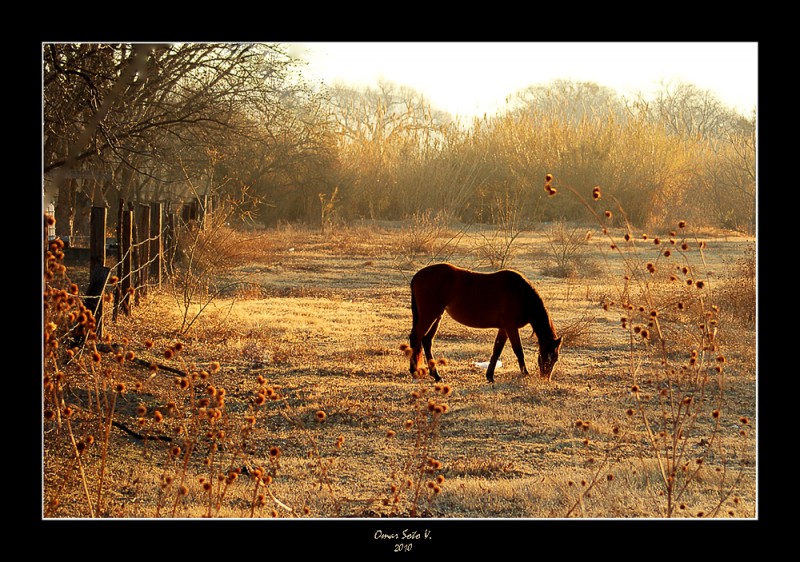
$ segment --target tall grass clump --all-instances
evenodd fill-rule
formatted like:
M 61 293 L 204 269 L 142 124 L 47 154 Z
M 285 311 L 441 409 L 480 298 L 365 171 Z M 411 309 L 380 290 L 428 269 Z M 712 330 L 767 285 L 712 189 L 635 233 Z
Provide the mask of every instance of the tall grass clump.
M 548 256 L 553 264 L 542 271 L 547 275 L 562 278 L 572 278 L 582 276 L 586 277 L 598 274 L 599 267 L 590 261 L 585 255 L 591 236 L 591 231 L 587 232 L 585 228 L 578 226 L 569 226 L 565 220 L 558 220 L 550 224 L 545 233 L 547 244 Z
M 436 253 L 441 238 L 448 232 L 448 220 L 446 214 L 440 212 L 434 213 L 429 209 L 424 211 L 415 212 L 402 226 L 400 247 L 399 251 L 407 260 L 412 261 L 419 256 L 430 255 Z
M 222 296 L 228 295 L 237 288 L 247 284 L 247 280 L 239 268 L 249 263 L 257 256 L 263 257 L 268 248 L 261 235 L 244 233 L 229 226 L 231 218 L 244 212 L 245 199 L 235 201 L 231 200 L 220 206 L 201 223 L 194 221 L 181 225 L 177 233 L 177 253 L 171 268 L 169 282 L 175 301 L 181 312 L 181 325 L 178 330 L 179 334 L 185 334 L 192 328 L 206 310 Z
M 488 231 L 481 231 L 477 234 L 475 243 L 476 253 L 479 259 L 486 261 L 493 269 L 503 269 L 512 265 L 516 256 L 516 250 L 515 243 L 520 235 L 526 230 L 526 223 L 522 216 L 519 194 L 507 193 L 497 196 L 496 203 L 491 209 L 491 222 L 495 227 Z
M 757 291 L 756 280 L 757 266 L 756 247 L 754 243 L 745 250 L 744 254 L 728 267 L 727 275 L 718 291 L 719 299 L 722 305 L 722 313 L 727 320 L 740 323 L 746 326 L 754 327 L 756 320 L 756 297 Z
M 720 309 L 716 293 L 705 264 L 705 242 L 698 239 L 685 221 L 679 221 L 674 228 L 662 235 L 637 234 L 627 221 L 620 235 L 608 225 L 614 215 L 625 216 L 622 206 L 612 198 L 604 197 L 602 188 L 595 186 L 587 198 L 569 184 L 556 185 L 553 176 L 547 175 L 545 189 L 551 196 L 562 190 L 574 195 L 596 220 L 604 235 L 607 249 L 622 257 L 625 270 L 618 272 L 617 297 L 604 300 L 603 308 L 619 312 L 619 328 L 625 335 L 628 355 L 627 376 L 628 407 L 626 411 L 627 433 L 638 436 L 645 447 L 640 453 L 643 466 L 652 463 L 657 467 L 650 485 L 655 487 L 658 513 L 667 518 L 686 513 L 716 515 L 736 488 L 744 466 L 735 466 L 722 443 L 732 428 L 742 425 L 739 416 L 727 409 L 725 398 L 728 361 L 720 342 Z M 694 487 L 706 485 L 710 479 L 719 490 L 719 503 L 687 510 Z

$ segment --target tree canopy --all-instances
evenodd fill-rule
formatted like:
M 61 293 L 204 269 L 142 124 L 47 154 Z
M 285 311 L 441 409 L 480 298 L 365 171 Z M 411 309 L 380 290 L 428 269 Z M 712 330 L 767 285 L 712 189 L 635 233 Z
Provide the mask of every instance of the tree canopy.
M 280 220 L 319 220 L 322 205 L 343 220 L 359 218 L 402 219 L 424 210 L 441 211 L 460 221 L 492 221 L 499 202 L 512 200 L 530 220 L 580 219 L 580 207 L 563 199 L 550 201 L 540 185 L 547 172 L 579 190 L 599 185 L 625 207 L 630 221 L 641 224 L 670 220 L 675 213 L 713 225 L 752 231 L 755 224 L 755 116 L 742 116 L 721 104 L 712 94 L 687 84 L 667 85 L 655 97 L 627 99 L 598 84 L 563 81 L 533 85 L 513 94 L 507 111 L 462 126 L 408 87 L 385 82 L 360 90 L 341 84 L 325 87 L 304 82 L 301 61 L 291 57 L 282 45 L 209 43 L 144 44 L 43 43 L 43 170 L 46 184 L 58 187 L 57 217 L 62 229 L 76 230 L 88 204 L 112 205 L 117 201 L 184 201 L 200 195 L 247 192 L 254 198 L 258 220 L 268 224 Z

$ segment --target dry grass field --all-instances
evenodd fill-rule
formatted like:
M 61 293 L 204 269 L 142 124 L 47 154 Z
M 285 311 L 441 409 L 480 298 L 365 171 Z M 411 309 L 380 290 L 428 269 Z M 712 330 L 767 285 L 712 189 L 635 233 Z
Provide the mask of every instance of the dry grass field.
M 233 236 L 247 258 L 219 273 L 229 282 L 205 307 L 187 332 L 179 334 L 185 310 L 175 287 L 150 290 L 130 316 L 106 324 L 115 352 L 81 351 L 60 368 L 62 380 L 45 388 L 43 517 L 48 518 L 347 518 L 408 517 L 477 519 L 756 518 L 757 427 L 754 239 L 675 226 L 671 232 L 626 234 L 570 225 L 539 225 L 513 234 L 483 227 L 369 223 L 318 230 L 289 226 Z M 445 316 L 433 348 L 445 383 L 436 386 L 431 377 L 412 379 L 403 350 L 411 324 L 409 281 L 415 270 L 438 260 L 488 272 L 498 265 L 497 256 L 534 282 L 565 342 L 551 381 L 540 380 L 536 372 L 536 345 L 529 326 L 522 334 L 530 376 L 520 377 L 510 346 L 506 346 L 492 386 L 475 364 L 489 359 L 495 332 L 466 328 Z M 61 409 L 52 407 L 48 392 L 63 397 Z

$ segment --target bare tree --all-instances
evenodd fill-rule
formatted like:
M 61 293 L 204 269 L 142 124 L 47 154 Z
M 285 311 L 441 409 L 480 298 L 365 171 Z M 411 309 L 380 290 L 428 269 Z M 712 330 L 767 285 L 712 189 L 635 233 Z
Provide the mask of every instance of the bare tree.
M 60 189 L 68 191 L 78 189 L 98 189 L 90 198 L 107 200 L 108 190 L 120 190 L 125 198 L 141 195 L 146 188 L 154 192 L 183 180 L 188 170 L 199 177 L 209 172 L 209 153 L 233 138 L 252 138 L 257 127 L 253 108 L 281 105 L 292 61 L 279 47 L 257 44 L 188 44 L 162 45 L 130 44 L 43 44 L 44 156 L 43 172 Z M 91 168 L 104 180 L 90 184 L 83 181 Z
M 664 84 L 648 104 L 640 106 L 647 108 L 650 118 L 665 125 L 669 132 L 693 140 L 703 140 L 723 137 L 740 124 L 742 116 L 726 106 L 710 91 L 701 89 L 694 85 L 683 83 Z
M 555 80 L 550 83 L 528 86 L 512 96 L 511 108 L 513 114 L 537 114 L 548 120 L 555 120 L 575 125 L 583 121 L 604 118 L 610 115 L 623 116 L 625 112 L 622 101 L 613 89 L 590 82 L 578 82 L 567 80 Z

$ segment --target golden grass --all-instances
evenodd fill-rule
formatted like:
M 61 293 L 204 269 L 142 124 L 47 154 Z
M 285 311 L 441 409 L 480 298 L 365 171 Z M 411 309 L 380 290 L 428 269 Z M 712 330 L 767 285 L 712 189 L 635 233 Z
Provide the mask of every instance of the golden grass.
M 592 259 L 605 264 L 609 275 L 566 279 L 543 276 L 547 263 L 533 259 L 545 242 L 541 232 L 525 231 L 515 242 L 515 266 L 535 282 L 559 329 L 572 333 L 550 383 L 519 376 L 509 347 L 492 386 L 473 363 L 488 360 L 494 333 L 466 328 L 445 317 L 434 347 L 450 394 L 437 393 L 431 380 L 412 380 L 401 347 L 410 329 L 408 278 L 432 256 L 412 256 L 397 245 L 408 232 L 392 224 L 326 232 L 285 227 L 272 233 L 269 258 L 245 265 L 253 290 L 219 298 L 180 340 L 184 347 L 167 359 L 164 351 L 174 346 L 181 315 L 167 289 L 151 292 L 132 316 L 107 325 L 112 341 L 120 341 L 139 358 L 186 372 L 184 377 L 162 369 L 155 371 L 104 354 L 98 367 L 58 364 L 69 382 L 58 394 L 74 412 L 70 430 L 50 419 L 44 420 L 44 508 L 46 517 L 294 517 L 327 518 L 419 515 L 446 518 L 664 517 L 666 503 L 653 448 L 637 416 L 626 413 L 638 405 L 630 390 L 633 371 L 642 388 L 644 412 L 657 422 L 662 413 L 657 392 L 665 380 L 657 356 L 638 344 L 632 356 L 630 334 L 621 326 L 619 309 L 602 307 L 605 299 L 619 300 L 622 265 L 604 241 L 595 243 Z M 755 517 L 756 417 L 754 327 L 720 323 L 720 338 L 728 345 L 719 429 L 709 412 L 718 407 L 713 387 L 703 398 L 709 402 L 686 432 L 686 460 L 704 462 L 670 516 Z M 718 275 L 741 254 L 749 240 L 735 237 L 709 238 L 704 256 Z M 668 350 L 677 365 L 687 358 L 694 334 L 676 316 Z M 199 419 L 201 397 L 209 398 L 209 386 L 226 389 L 219 420 Z M 107 422 L 107 403 L 116 382 L 126 385 L 113 407 L 113 421 L 152 438 L 143 441 Z M 81 457 L 82 477 L 70 439 L 94 434 L 95 443 Z M 450 256 L 460 266 L 477 263 L 467 239 Z M 523 342 L 529 366 L 535 364 L 535 342 L 526 328 Z M 430 402 L 447 407 L 441 415 L 428 408 Z M 169 456 L 175 444 L 182 444 L 181 455 Z M 164 420 L 156 423 L 154 411 L 164 414 Z M 95 380 L 107 385 L 98 394 Z

